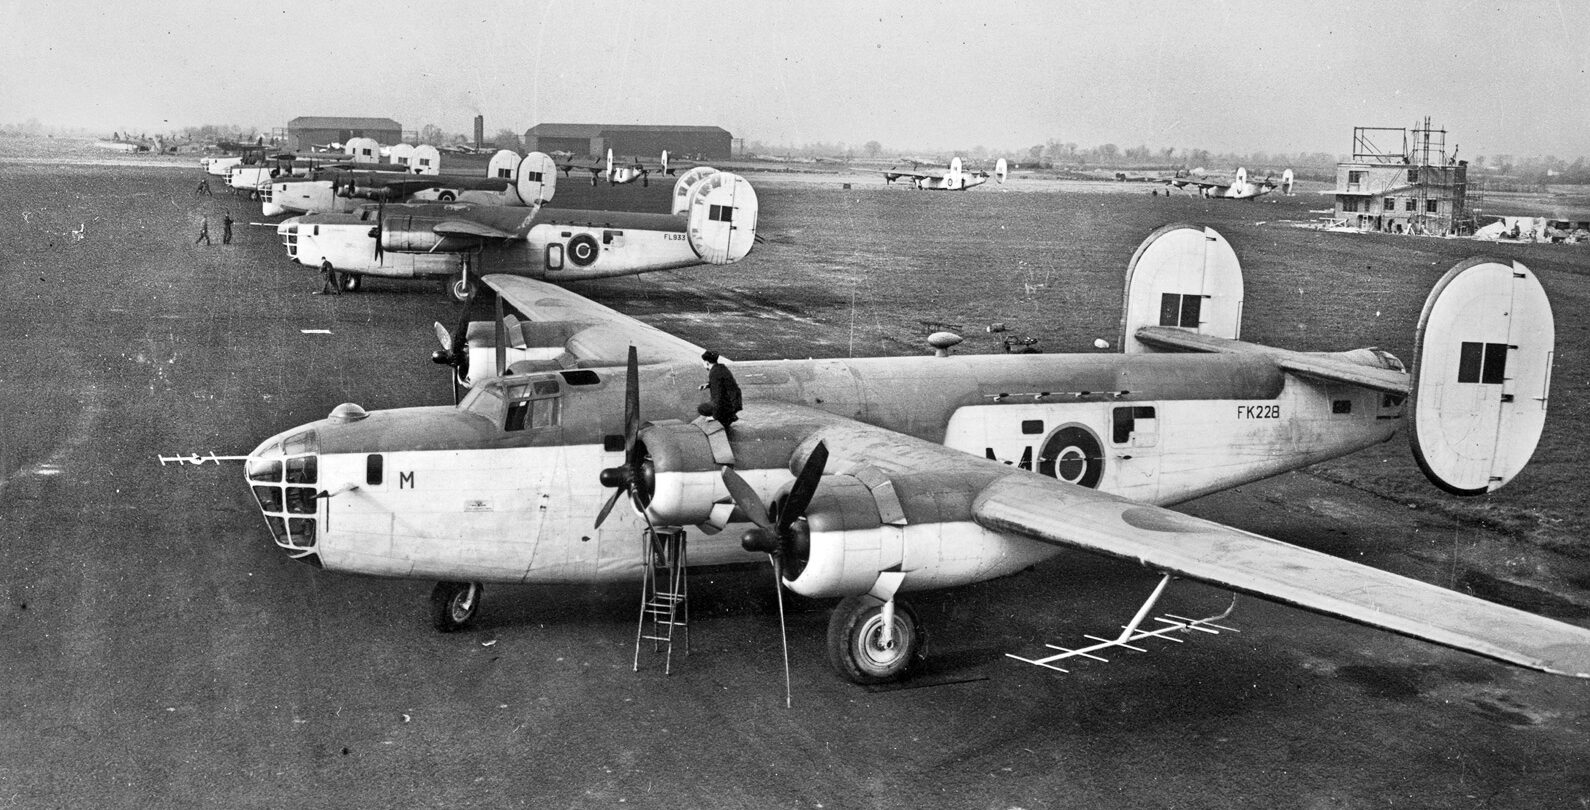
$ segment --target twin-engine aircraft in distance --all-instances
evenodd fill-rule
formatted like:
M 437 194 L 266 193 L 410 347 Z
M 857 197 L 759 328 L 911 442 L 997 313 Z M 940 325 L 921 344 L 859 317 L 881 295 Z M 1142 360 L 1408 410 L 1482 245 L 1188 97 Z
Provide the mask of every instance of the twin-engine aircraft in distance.
M 577 170 L 589 172 L 591 185 L 596 187 L 599 178 L 605 178 L 609 185 L 627 184 L 639 180 L 643 187 L 649 186 L 649 176 L 654 173 L 672 176 L 676 168 L 671 164 L 668 150 L 661 150 L 659 163 L 655 165 L 647 164 L 638 157 L 631 157 L 628 162 L 615 162 L 613 149 L 606 149 L 605 162 L 591 161 L 577 161 L 569 157 L 559 164 L 559 168 L 567 178 L 571 171 Z
M 1164 184 L 1178 188 L 1193 186 L 1203 197 L 1233 199 L 1254 199 L 1279 188 L 1287 196 L 1293 195 L 1294 175 L 1292 169 L 1286 169 L 1278 182 L 1268 175 L 1260 182 L 1250 182 L 1245 168 L 1238 168 L 1233 179 L 1229 182 L 1208 179 L 1202 176 L 1180 171 L 1174 176 L 1163 180 Z
M 1590 631 L 1364 565 L 1173 511 L 1167 506 L 1386 442 L 1406 423 L 1419 465 L 1440 488 L 1463 495 L 1493 491 L 1517 474 L 1533 452 L 1544 421 L 1553 341 L 1552 310 L 1536 277 L 1522 264 L 1483 259 L 1460 261 L 1439 281 L 1423 308 L 1413 371 L 1383 351 L 1297 352 L 1239 341 L 1244 286 L 1237 256 L 1212 229 L 1174 224 L 1150 234 L 1128 267 L 1120 354 L 974 355 L 734 362 L 746 406 L 731 429 L 698 417 L 701 348 L 541 280 L 495 274 L 483 281 L 529 321 L 497 322 L 495 346 L 522 342 L 557 354 L 517 364 L 477 383 L 459 405 L 370 411 L 345 402 L 326 418 L 269 437 L 246 457 L 246 478 L 276 544 L 290 557 L 329 571 L 438 581 L 430 599 L 437 628 L 459 630 L 479 612 L 483 583 L 582 583 L 640 579 L 645 561 L 636 536 L 653 527 L 690 527 L 688 564 L 708 567 L 769 558 L 783 587 L 811 597 L 841 598 L 828 628 L 827 655 L 840 674 L 860 684 L 899 678 L 922 652 L 923 626 L 901 594 L 1001 578 L 1072 548 L 1138 563 L 1163 575 L 1159 586 L 1117 639 L 1028 661 L 1047 666 L 1171 631 L 1141 627 L 1168 580 L 1185 577 L 1545 672 L 1590 677 Z M 1057 600 L 1072 592 L 1059 569 L 1049 573 Z M 1210 629 L 1211 619 L 1173 621 L 1176 630 Z
M 520 163 L 514 191 L 528 206 L 485 205 L 464 203 L 366 204 L 351 213 L 309 214 L 277 226 L 292 259 L 306 266 L 319 268 L 339 291 L 358 291 L 364 277 L 451 279 L 446 288 L 456 301 L 467 301 L 474 290 L 473 278 L 487 272 L 521 275 L 556 282 L 612 277 L 707 264 L 722 265 L 740 261 L 754 247 L 758 214 L 757 195 L 748 181 L 732 173 L 692 170 L 676 182 L 672 214 L 548 208 L 541 203 L 552 198 L 557 178 L 549 157 L 532 155 Z
M 918 161 L 912 160 L 913 168 L 905 169 L 894 167 L 887 170 L 867 170 L 883 174 L 887 185 L 901 179 L 909 179 L 915 188 L 925 190 L 948 190 L 963 191 L 986 183 L 991 175 L 985 170 L 964 170 L 961 157 L 952 157 L 947 170 L 920 170 Z M 991 177 L 1002 184 L 1008 176 L 1008 164 L 1005 158 L 999 158 Z

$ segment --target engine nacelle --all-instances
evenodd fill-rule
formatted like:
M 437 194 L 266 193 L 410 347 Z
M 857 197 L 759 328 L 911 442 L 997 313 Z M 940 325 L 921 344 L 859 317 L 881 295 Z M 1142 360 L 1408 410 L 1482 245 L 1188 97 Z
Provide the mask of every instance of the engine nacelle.
M 722 480 L 721 465 L 716 459 L 711 442 L 700 426 L 693 423 L 647 425 L 640 431 L 638 440 L 643 446 L 647 474 L 641 488 L 641 501 L 646 504 L 647 513 L 654 524 L 684 526 L 708 523 L 715 505 L 728 498 L 728 491 Z
M 413 252 L 432 252 L 441 253 L 465 251 L 475 246 L 478 240 L 474 238 L 464 238 L 436 233 L 434 227 L 444 221 L 442 218 L 407 215 L 394 216 L 384 215 L 379 225 L 382 250 Z M 372 232 L 378 227 L 372 222 Z
M 1014 573 L 1057 553 L 1057 549 L 1021 537 L 1009 536 L 984 528 L 971 519 L 970 500 L 951 496 L 931 473 L 925 476 L 891 476 L 898 501 L 889 508 L 904 510 L 905 520 L 888 523 L 882 521 L 877 494 L 857 478 L 847 475 L 825 476 L 806 513 L 807 539 L 803 547 L 798 545 L 787 564 L 785 583 L 791 590 L 809 597 L 822 598 L 860 595 L 871 591 L 883 572 L 904 572 L 901 592 L 958 586 Z M 921 477 L 923 486 L 915 486 L 912 477 Z

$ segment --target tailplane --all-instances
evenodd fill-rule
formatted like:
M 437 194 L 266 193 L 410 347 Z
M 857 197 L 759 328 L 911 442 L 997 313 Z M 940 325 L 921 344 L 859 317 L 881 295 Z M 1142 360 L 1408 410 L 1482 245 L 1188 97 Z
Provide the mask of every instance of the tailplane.
M 532 152 L 520 160 L 515 170 L 515 185 L 514 189 L 523 205 L 535 207 L 551 201 L 555 193 L 557 166 L 550 156 L 540 152 Z
M 1458 263 L 1439 281 L 1427 299 L 1417 331 L 1410 406 L 1412 426 L 1410 441 L 1418 465 L 1437 486 L 1456 495 L 1478 495 L 1500 488 L 1522 469 L 1534 452 L 1544 424 L 1554 349 L 1554 322 L 1549 302 L 1536 276 L 1520 263 L 1473 257 Z
M 691 246 L 702 260 L 709 264 L 719 265 L 732 263 L 746 256 L 754 246 L 758 212 L 758 198 L 750 183 L 734 173 L 715 172 L 698 181 L 689 191 L 687 235 Z

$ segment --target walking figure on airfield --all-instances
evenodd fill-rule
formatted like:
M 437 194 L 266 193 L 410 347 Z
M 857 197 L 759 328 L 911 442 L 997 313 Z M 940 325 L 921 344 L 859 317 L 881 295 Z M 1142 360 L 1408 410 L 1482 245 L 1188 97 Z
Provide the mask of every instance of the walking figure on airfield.
M 233 233 L 233 225 L 234 221 L 230 216 L 229 211 L 224 214 L 223 221 L 223 244 L 231 244 Z
M 732 373 L 719 359 L 718 353 L 710 349 L 702 353 L 703 364 L 709 370 L 708 382 L 700 386 L 700 390 L 708 390 L 711 401 L 698 405 L 698 413 L 715 419 L 726 429 L 738 419 L 737 414 L 742 408 L 741 391 Z
M 195 196 L 213 196 L 207 177 L 202 178 L 195 191 Z
M 194 243 L 196 245 L 201 242 L 208 246 L 212 244 L 208 228 L 208 218 L 204 217 L 201 222 L 201 228 L 199 234 Z

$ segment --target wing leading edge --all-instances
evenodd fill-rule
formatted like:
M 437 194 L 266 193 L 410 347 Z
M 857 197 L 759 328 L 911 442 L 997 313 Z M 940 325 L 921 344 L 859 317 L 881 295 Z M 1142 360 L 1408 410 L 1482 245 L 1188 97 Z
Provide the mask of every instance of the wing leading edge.
M 1029 474 L 1011 474 L 987 484 L 973 503 L 974 520 L 989 529 L 1019 534 L 1041 542 L 1072 547 L 1141 564 L 1154 569 L 1548 673 L 1590 678 L 1590 630 L 1486 601 L 1423 582 L 1188 515 Z
M 640 362 L 644 364 L 688 361 L 698 362 L 703 351 L 701 347 L 553 284 L 520 276 L 493 274 L 482 279 L 506 301 L 532 321 L 575 323 L 584 326 L 568 338 L 564 348 L 579 362 L 588 365 L 623 365 L 630 345 L 636 346 Z

